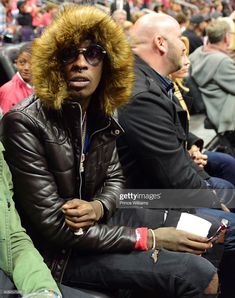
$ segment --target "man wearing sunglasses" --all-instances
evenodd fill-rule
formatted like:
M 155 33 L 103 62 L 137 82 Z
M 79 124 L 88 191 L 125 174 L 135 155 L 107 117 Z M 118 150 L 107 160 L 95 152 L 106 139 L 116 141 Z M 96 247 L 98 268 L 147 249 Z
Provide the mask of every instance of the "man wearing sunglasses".
M 51 26 L 47 28 L 43 35 L 34 42 L 32 54 L 32 74 L 35 93 L 13 109 L 2 118 L 1 137 L 6 148 L 6 157 L 12 171 L 15 190 L 15 199 L 24 222 L 36 245 L 44 256 L 56 279 L 68 285 L 79 287 L 93 287 L 113 291 L 127 289 L 135 292 L 134 297 L 156 297 L 204 297 L 203 293 L 212 294 L 217 292 L 218 281 L 215 267 L 206 260 L 198 256 L 211 246 L 207 239 L 171 228 L 161 228 L 162 213 L 141 209 L 145 215 L 138 218 L 134 210 L 125 213 L 123 209 L 116 210 L 116 203 L 124 183 L 123 177 L 116 150 L 116 139 L 123 131 L 112 116 L 116 108 L 126 103 L 131 92 L 133 77 L 133 64 L 131 50 L 121 28 L 105 13 L 93 7 L 81 7 L 74 5 L 66 5 Z M 159 231 L 157 243 L 151 227 Z M 186 235 L 191 238 L 189 247 Z M 156 246 L 168 248 L 173 251 L 160 248 Z

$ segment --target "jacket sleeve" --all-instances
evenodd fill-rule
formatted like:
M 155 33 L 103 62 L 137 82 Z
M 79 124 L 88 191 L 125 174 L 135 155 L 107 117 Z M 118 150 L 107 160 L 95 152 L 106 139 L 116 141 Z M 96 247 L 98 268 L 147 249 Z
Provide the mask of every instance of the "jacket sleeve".
M 6 260 L 1 260 L 9 264 L 9 260 L 11 260 L 11 269 L 4 268 L 13 280 L 18 290 L 25 294 L 36 292 L 42 289 L 50 289 L 60 293 L 55 281 L 52 277 L 50 271 L 44 262 L 41 256 L 34 246 L 31 240 L 21 225 L 20 219 L 12 199 L 12 181 L 9 169 L 1 154 L 0 158 L 2 159 L 3 165 L 2 179 L 3 183 L 0 191 L 5 194 L 3 209 L 1 209 L 1 218 L 6 220 L 1 227 L 1 230 L 5 228 L 7 233 L 9 233 L 9 239 L 7 236 L 5 240 L 10 242 L 5 244 L 10 248 L 5 256 Z M 6 216 L 3 215 L 4 211 Z
M 52 290 L 58 293 L 60 293 L 56 283 L 53 278 L 50 271 L 44 262 L 42 257 L 34 246 L 31 240 L 24 230 L 21 225 L 20 219 L 14 205 L 13 201 L 12 201 L 9 212 L 11 213 L 9 226 L 10 228 L 11 249 L 13 265 L 12 278 L 18 290 L 25 294 L 36 292 L 43 289 Z
M 119 120 L 125 132 L 125 141 L 141 168 L 143 177 L 155 188 L 160 188 L 173 189 L 206 189 L 207 187 L 205 182 L 198 174 L 193 164 L 193 162 L 186 153 L 181 143 L 185 140 L 186 136 L 179 121 L 174 122 L 175 115 L 174 106 L 167 97 L 161 98 L 160 93 L 158 94 L 147 92 L 139 92 L 127 106 L 120 110 L 119 115 Z M 206 199 L 209 207 L 218 202 L 216 196 L 209 190 Z M 196 199 L 198 194 L 195 190 Z
M 109 166 L 106 175 L 106 179 L 103 185 L 103 186 L 97 194 L 96 194 L 94 199 L 96 199 L 102 202 L 104 209 L 104 216 L 102 220 L 102 222 L 107 222 L 107 221 L 112 215 L 116 209 L 118 199 L 125 182 L 122 170 L 117 151 L 116 146 L 115 146 Z
M 191 150 L 189 149 L 194 145 L 196 145 L 201 150 L 203 149 L 203 145 L 204 143 L 203 139 L 202 139 L 190 132 L 189 132 L 187 140 L 187 150 Z
M 64 203 L 64 199 L 60 197 L 54 176 L 48 169 L 47 160 L 46 155 L 39 131 L 40 131 L 35 122 L 22 112 L 12 111 L 4 116 L 2 120 L 2 140 L 6 149 L 6 157 L 12 172 L 15 191 L 15 197 L 27 217 L 35 228 L 36 232 L 40 234 L 47 242 L 59 247 L 75 247 L 80 249 L 102 251 L 130 251 L 134 249 L 136 239 L 134 229 L 120 226 L 111 227 L 104 224 L 98 224 L 93 226 L 86 230 L 82 236 L 76 236 L 68 227 L 65 222 L 65 218 L 61 208 Z M 118 169 L 111 161 L 108 171 L 108 179 L 100 198 L 106 208 L 110 208 L 108 203 L 107 192 L 113 189 L 112 184 L 117 178 Z M 112 170 L 114 173 L 113 177 L 111 174 Z M 113 162 L 114 163 L 116 157 L 114 157 Z

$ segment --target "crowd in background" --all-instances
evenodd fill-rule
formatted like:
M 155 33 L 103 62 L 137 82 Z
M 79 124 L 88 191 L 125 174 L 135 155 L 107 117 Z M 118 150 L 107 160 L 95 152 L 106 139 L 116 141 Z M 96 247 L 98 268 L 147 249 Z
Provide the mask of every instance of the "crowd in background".
M 72 2 L 86 4 L 93 4 L 103 9 L 108 13 L 113 14 L 115 19 L 127 32 L 133 23 L 142 15 L 152 11 L 165 13 L 172 16 L 177 19 L 181 26 L 183 31 L 189 27 L 201 36 L 205 36 L 205 22 L 207 23 L 212 19 L 220 17 L 230 17 L 232 21 L 234 17 L 233 11 L 235 7 L 235 1 L 230 0 L 218 0 L 196 1 L 192 0 L 188 1 L 174 0 L 117 0 L 113 1 L 109 0 L 73 0 L 68 2 Z M 0 0 L 0 38 L 5 43 L 17 43 L 23 41 L 28 41 L 33 39 L 41 34 L 46 26 L 51 23 L 61 3 L 67 1 L 59 0 L 46 1 L 44 0 Z

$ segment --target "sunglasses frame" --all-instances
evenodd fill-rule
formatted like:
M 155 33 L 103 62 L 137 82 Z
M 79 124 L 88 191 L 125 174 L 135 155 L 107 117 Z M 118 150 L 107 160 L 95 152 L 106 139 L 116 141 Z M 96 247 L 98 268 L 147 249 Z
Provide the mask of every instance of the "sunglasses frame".
M 75 50 L 76 48 L 76 53 L 73 57 L 66 59 L 61 58 L 63 64 L 66 65 L 74 62 L 80 54 L 84 54 L 83 55 L 86 61 L 89 65 L 96 66 L 102 61 L 107 53 L 102 46 L 101 46 L 97 44 L 92 44 L 87 47 L 82 48 L 78 48 L 74 47 Z M 97 59 L 97 62 L 91 62 L 92 58 L 89 58 L 89 56 L 87 56 L 87 52 L 92 48 L 95 48 L 99 50 L 100 52 L 100 58 L 98 59 L 97 57 L 93 59 Z M 66 50 L 72 50 L 70 49 L 72 48 L 68 49 Z

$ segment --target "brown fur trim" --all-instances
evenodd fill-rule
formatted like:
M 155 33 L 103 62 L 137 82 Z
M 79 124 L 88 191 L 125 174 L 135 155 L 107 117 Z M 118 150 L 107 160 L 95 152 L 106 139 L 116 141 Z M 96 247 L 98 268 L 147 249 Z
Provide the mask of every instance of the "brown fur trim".
M 93 6 L 81 6 L 73 4 L 71 5 L 65 5 L 63 10 L 52 24 L 45 31 L 42 36 L 34 41 L 32 53 L 32 69 L 33 83 L 36 93 L 45 105 L 54 109 L 60 109 L 63 102 L 68 96 L 67 91 L 67 85 L 63 75 L 63 70 L 61 62 L 59 60 L 59 54 L 62 49 L 67 48 L 72 44 L 78 45 L 82 40 L 88 36 L 93 36 L 96 42 L 103 46 L 107 52 L 104 62 L 103 74 L 99 88 L 99 97 L 101 102 L 101 106 L 105 113 L 112 114 L 115 109 L 127 102 L 131 92 L 133 80 L 133 57 L 125 35 L 121 28 L 105 13 L 99 9 Z

